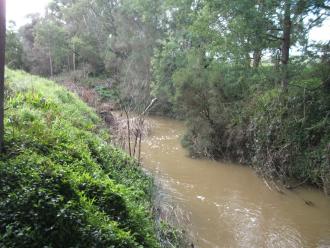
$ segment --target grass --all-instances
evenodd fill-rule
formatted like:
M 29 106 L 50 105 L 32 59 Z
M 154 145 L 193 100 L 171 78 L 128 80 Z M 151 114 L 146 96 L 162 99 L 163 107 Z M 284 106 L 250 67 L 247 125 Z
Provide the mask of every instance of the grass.
M 151 197 L 153 185 L 152 179 L 145 175 L 127 155 L 110 145 L 110 137 L 97 114 L 76 96 L 54 82 L 19 71 L 6 70 L 6 112 L 5 153 L 1 155 L 0 168 L 0 247 L 159 247 L 151 214 Z

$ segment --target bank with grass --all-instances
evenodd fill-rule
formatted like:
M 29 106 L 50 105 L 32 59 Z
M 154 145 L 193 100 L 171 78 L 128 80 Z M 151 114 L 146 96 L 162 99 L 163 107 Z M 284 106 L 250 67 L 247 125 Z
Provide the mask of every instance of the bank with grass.
M 0 166 L 0 247 L 7 247 L 155 247 L 160 247 L 152 212 L 152 199 L 153 183 L 152 178 L 144 174 L 134 161 L 121 151 L 110 145 L 110 134 L 96 113 L 76 96 L 54 82 L 18 71 L 6 70 L 6 85 L 5 152 L 1 155 Z

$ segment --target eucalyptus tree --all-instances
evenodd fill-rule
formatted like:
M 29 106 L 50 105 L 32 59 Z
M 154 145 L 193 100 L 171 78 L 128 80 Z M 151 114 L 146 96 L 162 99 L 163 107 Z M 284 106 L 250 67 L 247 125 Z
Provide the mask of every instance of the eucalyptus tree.
M 66 60 L 66 55 L 68 51 L 67 47 L 67 35 L 64 28 L 60 24 L 55 21 L 46 18 L 39 23 L 36 27 L 35 45 L 34 43 L 35 49 L 39 49 L 40 52 L 43 53 L 46 58 L 48 58 L 49 71 L 48 75 L 53 76 L 55 72 L 58 72 L 62 70 Z
M 272 25 L 270 18 L 270 14 L 272 10 L 266 2 L 262 1 L 252 1 L 244 0 L 240 1 L 236 0 L 232 1 L 227 0 L 217 1 L 207 0 L 199 19 L 194 23 L 196 35 L 202 34 L 206 34 L 212 41 L 209 46 L 210 51 L 216 56 L 230 63 L 243 64 L 250 68 L 253 59 L 253 67 L 259 66 L 263 50 L 267 49 L 271 44 L 265 40 L 265 34 Z
M 16 29 L 16 25 L 14 22 L 10 22 L 6 32 L 6 49 L 5 56 L 6 64 L 8 67 L 17 69 L 22 68 L 23 64 L 23 56 L 22 58 L 23 50 L 22 43 L 21 43 L 19 35 Z
M 208 37 L 214 41 L 210 44 L 216 44 L 216 50 L 221 50 L 226 59 L 231 58 L 235 60 L 242 61 L 246 60 L 248 65 L 250 65 L 251 56 L 253 60 L 253 66 L 258 67 L 261 57 L 262 51 L 277 49 L 280 51 L 281 71 L 282 84 L 285 89 L 288 86 L 289 74 L 288 68 L 290 56 L 290 49 L 294 46 L 307 44 L 308 32 L 314 27 L 321 24 L 329 14 L 329 5 L 330 1 L 314 0 L 309 1 L 301 0 L 265 0 L 261 1 L 257 0 L 253 1 L 247 0 L 224 0 L 218 1 L 210 0 L 206 0 L 205 8 L 196 22 L 197 35 L 207 33 Z
M 0 151 L 3 151 L 4 143 L 4 81 L 5 61 L 5 53 L 6 33 L 6 1 L 4 0 L 0 0 Z
M 30 72 L 35 73 L 42 73 L 40 69 L 40 65 L 38 57 L 40 57 L 38 52 L 34 49 L 35 37 L 35 30 L 37 25 L 41 20 L 41 18 L 39 14 L 31 14 L 27 16 L 29 20 L 25 25 L 19 28 L 19 33 L 20 39 L 22 43 L 23 53 L 22 52 L 23 69 Z M 44 69 L 45 73 L 48 69 L 48 66 Z M 47 64 L 46 60 L 43 64 L 47 65 Z
M 283 0 L 279 1 L 270 1 L 275 7 L 276 11 L 273 15 L 272 18 L 275 29 L 269 29 L 267 35 L 278 41 L 281 53 L 282 75 L 282 85 L 285 90 L 288 86 L 289 78 L 289 71 L 288 67 L 290 59 L 290 50 L 292 46 L 299 44 L 303 45 L 307 43 L 308 32 L 314 27 L 321 24 L 330 13 L 330 1 L 326 0 Z
M 75 1 L 69 0 L 54 0 L 48 5 L 49 15 L 59 23 L 63 23 L 63 27 L 67 35 L 67 44 L 69 68 L 76 70 L 77 69 L 84 69 L 88 67 L 88 72 L 95 73 L 104 73 L 104 67 L 102 55 L 103 55 L 105 46 L 109 33 L 102 29 L 100 23 L 100 19 L 96 12 L 95 7 L 98 1 L 94 1 L 92 2 L 84 0 Z
M 181 1 L 165 0 L 161 7 L 164 14 L 159 20 L 161 35 L 158 41 L 152 61 L 152 93 L 158 100 L 154 109 L 162 114 L 173 115 L 176 107 L 176 102 L 175 97 L 177 92 L 177 88 L 173 79 L 175 73 L 179 70 L 187 66 L 187 59 L 190 49 L 197 47 L 199 42 L 196 40 L 194 41 L 190 28 L 196 18 L 197 10 L 193 0 L 179 0 Z

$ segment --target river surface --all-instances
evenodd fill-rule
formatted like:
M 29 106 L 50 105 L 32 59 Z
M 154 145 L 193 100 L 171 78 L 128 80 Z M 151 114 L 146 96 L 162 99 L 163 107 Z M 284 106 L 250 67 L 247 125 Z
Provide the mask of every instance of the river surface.
M 330 197 L 325 197 L 322 192 L 311 188 L 302 188 L 291 191 L 286 191 L 282 194 L 268 186 L 251 168 L 243 166 L 206 160 L 197 160 L 189 158 L 186 151 L 180 146 L 180 139 L 184 132 L 185 128 L 182 122 L 169 119 L 152 117 L 150 121 L 152 128 L 151 135 L 144 140 L 142 156 L 146 169 L 156 176 L 166 187 L 173 199 L 173 204 L 181 208 L 188 216 L 190 231 L 193 237 L 195 247 L 205 248 L 210 247 L 272 247 L 277 248 L 292 247 L 330 247 Z M 304 201 L 312 202 L 310 207 Z

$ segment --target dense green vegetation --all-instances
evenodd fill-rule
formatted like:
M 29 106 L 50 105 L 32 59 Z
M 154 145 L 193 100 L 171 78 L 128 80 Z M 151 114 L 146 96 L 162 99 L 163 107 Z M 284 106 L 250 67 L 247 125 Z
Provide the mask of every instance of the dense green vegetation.
M 187 83 L 180 87 L 186 87 L 178 97 L 185 101 L 187 106 L 195 106 L 184 110 L 188 116 L 188 132 L 184 138 L 183 145 L 189 149 L 194 156 L 205 156 L 220 159 L 227 159 L 245 164 L 251 164 L 265 175 L 282 179 L 285 184 L 287 178 L 293 178 L 311 183 L 322 187 L 329 174 L 329 161 L 327 157 L 329 153 L 330 127 L 330 94 L 326 92 L 322 86 L 322 80 L 317 77 L 316 68 L 307 68 L 299 74 L 288 91 L 283 91 L 281 86 L 271 83 L 273 74 L 268 72 L 266 68 L 261 68 L 247 76 L 245 68 L 228 68 L 235 71 L 236 76 L 226 74 L 227 80 L 221 80 L 225 76 L 221 70 L 228 70 L 227 66 L 205 71 L 209 84 L 201 83 L 196 75 L 196 71 L 183 74 L 179 82 L 187 82 L 189 76 L 197 85 L 193 94 Z M 245 78 L 237 77 L 244 72 Z M 205 95 L 209 96 L 205 101 Z M 314 74 L 314 78 L 309 77 Z
M 31 15 L 31 21 L 17 31 L 10 29 L 11 44 L 7 52 L 12 61 L 21 61 L 20 66 L 12 62 L 11 67 L 19 67 L 34 73 L 50 76 L 66 73 L 72 81 L 81 82 L 90 77 L 104 77 L 102 83 L 94 81 L 91 86 L 107 100 L 119 95 L 120 102 L 141 110 L 155 97 L 159 100 L 153 109 L 154 114 L 178 117 L 187 121 L 187 132 L 182 144 L 188 148 L 193 156 L 203 156 L 219 159 L 229 159 L 254 166 L 265 175 L 282 179 L 293 178 L 328 188 L 330 180 L 329 148 L 330 70 L 329 42 L 313 42 L 308 36 L 311 29 L 322 24 L 329 16 L 329 0 L 254 0 L 197 0 L 164 1 L 146 0 L 98 1 L 78 0 L 54 0 L 48 5 L 46 17 Z M 15 33 L 22 45 L 16 45 Z M 23 48 L 23 54 L 13 52 Z
M 7 70 L 6 79 L 6 117 L 5 152 L 1 154 L 0 167 L 0 247 L 7 247 L 130 247 L 159 247 L 151 214 L 147 212 L 151 209 L 152 180 L 140 170 L 132 159 L 109 144 L 109 136 L 107 130 L 102 128 L 102 123 L 93 110 L 71 93 L 52 82 L 23 72 Z

